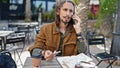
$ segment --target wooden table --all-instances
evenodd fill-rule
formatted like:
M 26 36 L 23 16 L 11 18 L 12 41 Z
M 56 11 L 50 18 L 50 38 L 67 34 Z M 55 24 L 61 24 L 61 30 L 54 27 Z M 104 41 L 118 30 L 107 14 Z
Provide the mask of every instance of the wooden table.
M 56 59 L 56 58 L 52 60 L 53 61 L 48 62 L 44 60 L 42 60 L 41 64 L 41 68 L 63 68 L 61 66 Z M 29 58 L 28 56 L 24 64 L 23 68 L 32 68 L 32 64 L 30 56 Z

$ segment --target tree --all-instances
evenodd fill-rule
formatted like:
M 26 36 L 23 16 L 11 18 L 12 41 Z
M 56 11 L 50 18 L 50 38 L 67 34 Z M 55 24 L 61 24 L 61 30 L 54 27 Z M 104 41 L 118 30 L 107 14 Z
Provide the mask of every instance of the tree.
M 111 37 L 111 35 L 113 31 L 113 25 L 115 21 L 114 22 L 115 17 L 114 19 L 115 16 L 112 16 L 116 14 L 117 6 L 118 0 L 100 0 L 100 11 L 98 17 L 98 22 L 96 24 L 96 28 L 100 29 L 100 33 L 107 37 Z M 112 6 L 111 7 L 111 5 L 112 5 Z
M 87 25 L 88 16 L 89 4 L 90 0 L 73 0 L 76 5 L 76 14 L 80 17 L 81 21 L 82 21 L 81 26 L 83 32 L 86 32 L 87 28 L 86 24 Z
M 27 22 L 31 21 L 31 0 L 26 0 L 26 2 L 25 6 L 26 4 L 25 9 L 25 21 Z
M 120 46 L 120 0 L 119 0 L 118 5 L 117 18 L 116 22 L 115 29 L 113 36 L 113 40 L 112 38 L 113 42 L 112 46 L 111 49 L 112 47 L 111 53 L 114 55 L 120 56 L 120 48 L 119 50 Z

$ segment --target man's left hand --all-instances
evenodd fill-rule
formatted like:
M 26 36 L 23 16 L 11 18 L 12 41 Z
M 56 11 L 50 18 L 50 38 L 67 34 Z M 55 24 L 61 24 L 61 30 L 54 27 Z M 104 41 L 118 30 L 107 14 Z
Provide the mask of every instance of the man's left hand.
M 75 24 L 73 24 L 73 26 L 75 29 L 76 33 L 80 33 L 81 31 L 81 26 L 80 28 L 81 20 L 76 14 L 74 15 L 72 16 L 74 17 L 72 17 L 75 22 Z

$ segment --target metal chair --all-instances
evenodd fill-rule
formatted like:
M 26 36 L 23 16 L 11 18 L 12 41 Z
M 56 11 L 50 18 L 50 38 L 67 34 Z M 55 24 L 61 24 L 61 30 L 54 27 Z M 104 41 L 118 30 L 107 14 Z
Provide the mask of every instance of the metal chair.
M 13 30 L 13 31 L 18 28 L 17 27 L 16 25 L 12 25 L 8 23 L 8 30 Z
M 1 47 L 0 51 L 2 48 L 2 41 L 0 37 L 0 49 Z
M 34 38 L 32 36 L 33 32 L 32 34 L 33 30 L 34 27 L 27 25 L 28 26 L 24 25 L 21 25 L 23 26 L 18 26 L 17 29 L 17 31 L 22 32 L 24 32 L 26 35 L 27 40 L 28 38 L 28 43 L 29 43 L 32 41 L 30 40 Z
M 91 57 L 97 58 L 95 59 L 99 62 L 95 65 L 98 66 L 101 62 L 106 61 L 110 62 L 109 63 L 107 67 L 105 68 L 107 68 L 111 67 L 112 68 L 112 65 L 117 59 L 117 57 L 107 52 L 105 42 L 105 37 L 102 35 L 89 35 L 87 36 L 88 46 L 88 53 L 90 56 Z M 99 52 L 98 54 L 98 52 L 93 54 L 90 49 L 91 44 L 92 45 L 98 46 L 103 45 L 104 50 L 102 51 L 104 52 Z
M 21 60 L 20 57 L 22 52 L 23 52 L 25 45 L 25 37 L 26 37 L 24 32 L 20 33 L 22 32 L 16 32 L 8 36 L 6 40 L 6 44 L 13 44 L 13 46 L 11 45 L 6 48 L 6 50 L 12 52 L 13 50 L 14 54 L 14 59 L 17 61 L 15 62 L 19 62 L 16 60 L 16 58 L 15 54 L 19 55 L 18 56 L 19 61 L 20 59 L 21 65 L 23 65 Z M 22 44 L 20 42 L 21 42 L 23 43 L 22 47 L 17 45 L 19 44 L 18 43 L 20 43 L 20 45 Z M 21 52 L 20 53 L 17 51 L 21 50 Z

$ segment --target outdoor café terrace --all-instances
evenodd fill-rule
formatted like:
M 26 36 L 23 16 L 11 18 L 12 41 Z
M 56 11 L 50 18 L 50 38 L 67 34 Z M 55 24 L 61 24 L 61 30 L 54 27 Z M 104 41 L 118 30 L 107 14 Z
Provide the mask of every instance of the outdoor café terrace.
M 22 35 L 18 36 L 24 38 L 22 37 L 26 36 L 27 39 L 23 40 L 19 42 L 20 41 L 12 42 L 5 42 L 5 40 L 2 44 L 2 48 L 3 50 L 7 49 L 6 50 L 8 49 L 11 53 L 13 57 L 13 59 L 14 59 L 16 63 L 18 68 L 32 68 L 32 65 L 30 55 L 28 51 L 27 50 L 28 47 L 34 43 L 36 34 L 37 34 L 36 31 L 37 30 L 33 28 L 31 29 L 30 27 L 29 32 L 31 33 L 24 35 L 25 34 L 20 34 Z M 90 46 L 90 50 L 87 55 L 87 56 L 92 58 L 94 63 L 96 64 L 99 62 L 93 57 L 91 57 L 89 53 L 91 53 L 100 52 L 104 50 L 104 46 Z M 18 32 L 16 27 L 12 28 L 12 29 L 8 27 L 5 28 L 0 30 L 0 36 L 2 39 L 2 33 L 3 35 L 3 36 L 8 37 L 13 34 L 16 32 L 14 31 L 12 30 L 16 30 L 17 33 Z M 43 60 L 42 63 L 43 61 L 43 68 L 49 68 L 51 67 L 48 66 L 53 66 L 52 68 L 54 67 L 54 68 L 61 68 L 60 64 L 59 63 L 58 61 L 55 61 L 55 58 L 54 60 L 55 62 L 49 63 Z M 105 38 L 105 42 L 107 43 L 105 43 L 107 47 L 106 48 L 107 52 L 109 52 L 111 48 L 111 40 L 113 39 L 109 38 Z M 106 62 L 103 62 L 97 67 L 100 68 L 104 68 L 110 63 Z M 11 50 L 13 49 L 8 47 L 10 46 L 16 46 L 20 47 L 16 49 L 18 49 L 18 53 L 16 51 L 14 54 L 14 50 Z M 27 25 L 27 26 L 30 24 L 23 24 L 23 21 L 18 21 L 17 24 L 15 23 L 14 22 L 11 24 L 17 25 L 22 22 L 23 25 L 22 26 Z M 117 63 L 112 64 L 113 68 L 119 68 L 119 66 L 115 64 L 119 64 L 119 62 L 115 62 Z M 30 22 L 32 23 L 31 25 L 37 26 L 36 23 L 38 22 Z M 2 21 L 3 23 L 1 25 L 9 25 L 12 23 L 7 24 L 9 23 L 4 23 L 5 21 L 4 22 Z M 88 47 L 87 39 L 85 42 L 85 40 L 83 41 L 82 39 L 83 43 L 85 43 Z M 38 27 L 44 26 L 42 25 L 46 24 L 48 23 L 46 23 L 43 24 Z M 58 65 L 55 64 L 55 63 L 58 63 Z M 20 27 L 21 25 L 21 24 L 19 25 Z M 19 52 L 20 55 L 18 55 Z M 59 67 L 56 67 L 57 65 Z M 54 63 L 55 65 L 55 67 L 54 66 Z M 25 40 L 25 44 L 24 42 Z M 9 29 L 11 30 L 8 30 Z M 22 42 L 24 43 L 21 43 Z

